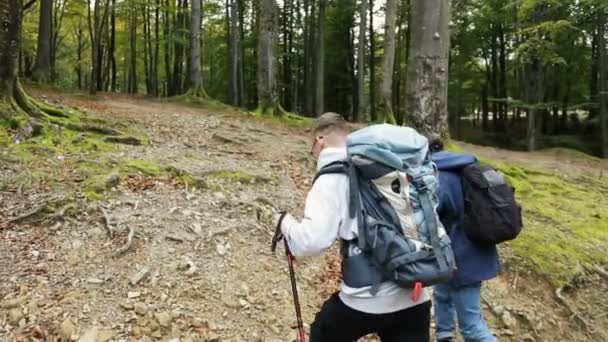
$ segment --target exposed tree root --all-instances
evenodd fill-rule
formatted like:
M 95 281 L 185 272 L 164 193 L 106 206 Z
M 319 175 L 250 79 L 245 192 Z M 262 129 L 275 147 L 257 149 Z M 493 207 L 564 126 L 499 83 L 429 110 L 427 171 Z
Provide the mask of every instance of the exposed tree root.
M 111 240 L 114 236 L 114 231 L 111 225 L 111 222 L 110 217 L 107 212 L 104 208 L 100 206 L 99 208 L 103 216 L 104 222 L 104 226 L 108 235 L 108 236 Z
M 584 317 L 568 303 L 566 299 L 562 294 L 564 287 L 560 287 L 555 291 L 555 295 L 559 303 L 564 307 L 565 307 L 571 316 L 571 317 L 581 328 L 585 329 L 586 332 L 591 334 L 594 333 L 595 329 L 592 324 L 587 321 Z
M 608 281 L 608 271 L 598 265 L 594 265 L 592 266 L 586 265 L 585 268 L 586 268 L 588 272 L 595 273 L 597 273 L 600 277 L 606 281 Z
M 44 203 L 25 213 L 19 216 L 9 220 L 9 224 L 16 224 L 21 223 L 31 218 L 32 218 L 45 211 L 48 210 L 48 204 L 49 203 L 45 202 Z
M 13 92 L 13 96 L 0 98 L 0 119 L 9 120 L 17 120 L 17 118 L 24 118 L 26 122 L 21 124 L 21 128 L 15 137 L 15 142 L 18 143 L 42 133 L 45 128 L 50 124 L 60 126 L 73 131 L 84 132 L 88 132 L 115 137 L 114 139 L 107 139 L 108 142 L 136 145 L 142 145 L 141 139 L 129 136 L 124 136 L 124 133 L 116 129 L 101 125 L 81 122 L 82 114 L 74 110 L 56 107 L 39 101 L 27 95 L 23 89 L 19 82 L 16 82 Z
M 113 253 L 113 256 L 116 257 L 120 256 L 127 252 L 131 247 L 132 245 L 135 232 L 131 225 L 128 227 L 129 231 L 127 238 L 127 241 L 124 246 L 117 250 Z
M 131 136 L 109 136 L 104 139 L 106 142 L 122 144 L 137 146 L 141 146 L 143 144 L 141 140 L 138 138 Z

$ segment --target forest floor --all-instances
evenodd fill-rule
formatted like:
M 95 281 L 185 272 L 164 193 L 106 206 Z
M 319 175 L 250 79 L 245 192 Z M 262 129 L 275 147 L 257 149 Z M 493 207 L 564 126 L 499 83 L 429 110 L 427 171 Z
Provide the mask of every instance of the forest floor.
M 103 93 L 95 98 L 30 88 L 30 93 L 43 101 L 78 107 L 108 121 L 146 135 L 150 142 L 142 146 L 100 144 L 96 149 L 74 149 L 60 139 L 43 146 L 18 148 L 0 144 L 0 341 L 54 341 L 59 340 L 104 341 L 293 341 L 296 337 L 294 312 L 287 267 L 281 248 L 275 257 L 269 251 L 274 228 L 265 220 L 268 202 L 300 214 L 314 170 L 314 161 L 309 154 L 310 138 L 306 130 L 234 111 L 213 110 L 177 103 Z M 483 299 L 486 316 L 501 341 L 608 341 L 608 303 L 605 297 L 608 280 L 602 272 L 606 259 L 591 258 L 589 265 L 597 266 L 598 272 L 578 271 L 554 278 L 533 267 L 543 263 L 525 259 L 525 249 L 535 249 L 524 243 L 500 246 L 506 272 L 485 285 Z M 560 150 L 527 154 L 457 143 L 456 147 L 512 167 L 521 167 L 537 177 L 554 174 L 575 179 L 596 179 L 593 205 L 606 206 L 606 162 Z M 296 266 L 299 294 L 307 330 L 319 306 L 336 287 L 337 258 L 334 250 L 323 257 L 298 260 Z M 596 249 L 606 251 L 603 235 L 593 235 L 598 239 L 582 245 L 593 256 Z M 564 269 L 570 269 L 569 255 L 556 256 Z M 555 294 L 556 287 L 564 287 L 559 297 Z

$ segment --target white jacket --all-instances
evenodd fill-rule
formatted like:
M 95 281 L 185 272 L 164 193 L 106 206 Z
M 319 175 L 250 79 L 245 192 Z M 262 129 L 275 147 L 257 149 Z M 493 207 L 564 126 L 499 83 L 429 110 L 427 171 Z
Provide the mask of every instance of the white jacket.
M 327 174 L 318 178 L 307 196 L 303 220 L 298 221 L 288 214 L 283 221 L 281 229 L 293 255 L 297 257 L 312 256 L 317 256 L 330 247 L 337 238 L 350 240 L 357 236 L 357 221 L 349 218 L 349 184 L 347 176 L 342 174 Z M 413 302 L 411 290 L 400 288 L 395 282 L 389 281 L 381 284 L 378 292 L 375 296 L 370 293 L 371 287 L 353 288 L 341 283 L 340 298 L 346 305 L 356 310 L 373 314 L 389 313 L 405 309 L 422 303 L 431 299 L 425 289 L 418 302 Z M 317 170 L 335 161 L 346 159 L 346 148 L 326 148 L 320 154 L 317 165 Z

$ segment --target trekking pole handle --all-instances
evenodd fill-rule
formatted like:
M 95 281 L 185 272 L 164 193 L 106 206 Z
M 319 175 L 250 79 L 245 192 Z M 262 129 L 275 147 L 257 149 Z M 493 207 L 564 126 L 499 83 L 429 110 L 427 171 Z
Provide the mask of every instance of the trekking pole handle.
M 271 252 L 274 254 L 276 250 L 278 242 L 282 239 L 283 239 L 283 235 L 281 231 L 281 226 L 284 219 L 287 213 L 287 212 L 283 210 L 279 211 L 280 215 L 272 240 L 271 245 Z

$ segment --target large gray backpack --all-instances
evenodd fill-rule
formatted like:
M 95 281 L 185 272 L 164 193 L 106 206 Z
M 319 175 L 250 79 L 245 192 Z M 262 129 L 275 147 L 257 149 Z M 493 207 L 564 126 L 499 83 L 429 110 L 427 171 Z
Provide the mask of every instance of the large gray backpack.
M 448 281 L 456 268 L 450 240 L 436 214 L 438 181 L 437 168 L 430 158 L 427 139 L 411 128 L 385 124 L 380 124 L 367 127 L 350 134 L 347 143 L 347 159 L 327 165 L 317 173 L 315 180 L 323 175 L 340 173 L 349 176 L 350 200 L 349 206 L 351 218 L 356 218 L 358 226 L 357 238 L 342 243 L 342 277 L 347 286 L 358 288 L 371 286 L 373 294 L 382 282 L 391 280 L 406 288 L 414 290 L 413 297 L 419 296 L 421 288 Z

